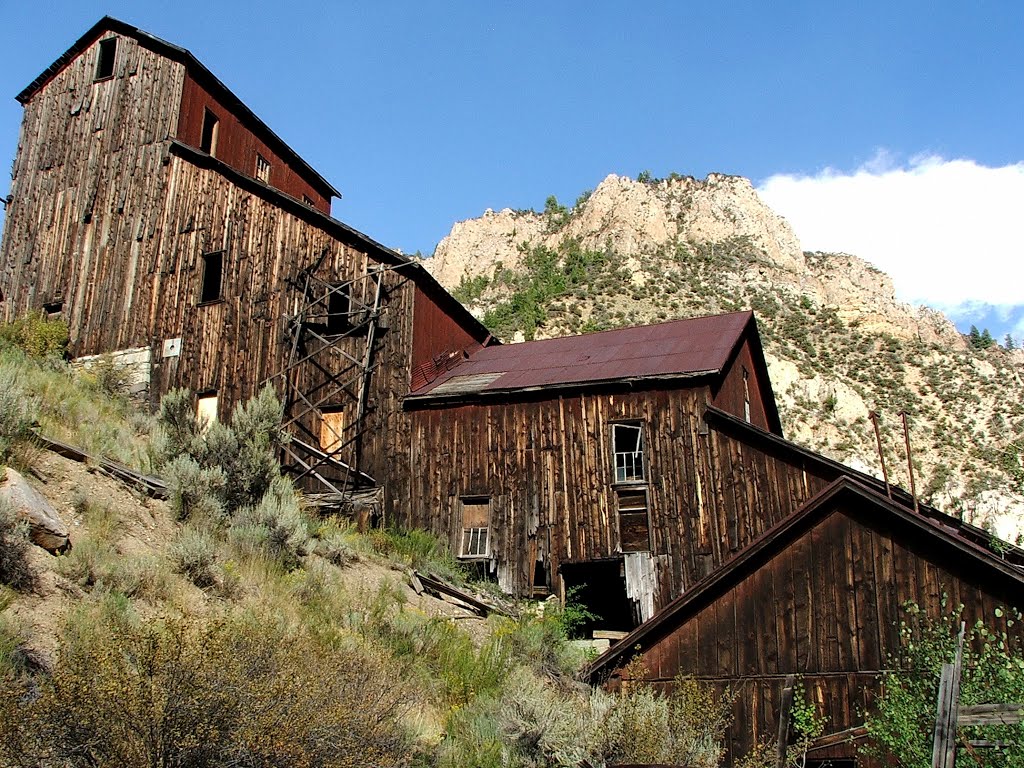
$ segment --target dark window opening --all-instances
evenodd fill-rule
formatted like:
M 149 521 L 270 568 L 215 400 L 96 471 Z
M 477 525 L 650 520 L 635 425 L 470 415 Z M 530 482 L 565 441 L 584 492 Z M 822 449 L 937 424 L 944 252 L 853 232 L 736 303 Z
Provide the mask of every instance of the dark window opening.
M 462 540 L 460 548 L 460 556 L 468 558 L 482 558 L 487 557 L 489 550 L 489 519 L 490 497 L 466 497 L 461 499 L 462 513 Z
M 200 149 L 212 156 L 216 153 L 219 120 L 213 112 L 205 108 L 201 136 Z
M 95 76 L 95 80 L 101 80 L 113 77 L 116 53 L 117 37 L 112 37 L 100 41 Z
M 349 292 L 350 286 L 346 284 L 335 284 L 330 287 L 330 291 L 327 297 L 327 312 L 326 335 L 340 335 L 350 328 L 351 298 Z
M 53 317 L 61 314 L 63 310 L 63 301 L 56 300 L 49 302 L 43 304 L 43 310 L 46 315 L 50 317 Z
M 612 431 L 613 452 L 615 467 L 615 482 L 619 483 L 643 481 L 645 478 L 644 463 L 643 436 L 642 425 L 633 423 L 613 424 Z
M 805 768 L 856 768 L 856 760 L 852 758 L 826 758 L 822 759 L 805 759 Z
M 315 203 L 313 199 L 308 196 L 304 194 L 302 199 L 303 203 L 311 207 L 315 207 Z
M 619 521 L 620 543 L 623 552 L 650 551 L 650 543 L 647 492 L 644 487 L 634 489 L 616 489 L 616 499 Z
M 203 268 L 200 299 L 200 304 L 217 301 L 221 298 L 223 263 L 223 251 L 203 254 Z
M 623 560 L 604 560 L 562 565 L 561 572 L 568 601 L 588 610 L 594 617 L 583 620 L 574 632 L 575 637 L 588 638 L 595 632 L 627 632 L 639 626 L 638 606 L 627 596 Z

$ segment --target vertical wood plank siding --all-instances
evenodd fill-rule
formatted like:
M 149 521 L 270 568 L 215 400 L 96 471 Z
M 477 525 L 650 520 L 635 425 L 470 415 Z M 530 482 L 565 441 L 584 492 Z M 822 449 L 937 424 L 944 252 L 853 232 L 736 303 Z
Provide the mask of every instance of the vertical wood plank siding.
M 556 589 L 561 564 L 619 556 L 621 550 L 612 484 L 614 477 L 609 431 L 615 421 L 636 420 L 644 424 L 652 553 L 657 571 L 656 610 L 711 571 L 827 484 L 827 479 L 806 474 L 797 459 L 777 457 L 707 427 L 702 416 L 710 396 L 707 387 L 567 395 L 499 402 L 420 408 L 412 411 L 411 502 L 405 524 L 427 528 L 448 540 L 457 551 L 461 495 L 489 495 L 492 499 L 492 552 L 502 588 L 525 595 L 533 573 L 532 553 L 547 563 L 549 584 Z
M 860 511 L 845 501 L 785 545 L 744 568 L 744 573 L 702 597 L 663 638 L 641 653 L 646 679 L 668 689 L 677 675 L 692 676 L 735 694 L 733 725 L 728 732 L 728 764 L 748 753 L 759 741 L 774 737 L 778 724 L 778 705 L 786 675 L 801 674 L 810 700 L 817 702 L 818 712 L 828 718 L 828 732 L 837 732 L 863 723 L 863 715 L 878 693 L 878 675 L 899 647 L 899 624 L 907 618 L 902 606 L 910 600 L 922 607 L 928 617 L 939 618 L 945 612 L 941 597 L 948 594 L 950 606 L 962 600 L 968 625 L 981 618 L 992 630 L 1021 634 L 1020 626 L 1007 626 L 1007 616 L 996 617 L 996 607 L 1019 606 L 1024 598 L 1018 581 L 995 579 L 972 560 L 902 528 L 900 522 L 873 509 Z M 846 744 L 811 757 L 853 756 L 853 746 Z
M 3 318 L 9 321 L 25 309 L 58 299 L 73 307 L 68 318 L 76 344 L 72 353 L 81 355 L 86 349 L 81 339 L 89 311 L 97 314 L 92 320 L 116 348 L 130 346 L 128 339 L 136 337 L 124 322 L 133 320 L 134 288 L 144 268 L 142 251 L 152 248 L 153 240 L 158 237 L 165 183 L 166 142 L 177 122 L 184 67 L 139 46 L 134 39 L 119 36 L 114 78 L 93 83 L 98 41 L 62 70 L 25 106 L 18 151 L 12 173 L 12 203 L 6 214 L 0 278 L 4 287 Z
M 201 137 L 205 110 L 209 109 L 219 120 L 215 156 L 245 175 L 254 176 L 257 152 L 271 164 L 269 185 L 299 200 L 306 196 L 312 200 L 315 208 L 324 213 L 330 214 L 330 195 L 286 161 L 234 114 L 222 105 L 200 84 L 186 73 L 184 81 L 176 137 L 183 142 L 197 148 L 201 147 Z

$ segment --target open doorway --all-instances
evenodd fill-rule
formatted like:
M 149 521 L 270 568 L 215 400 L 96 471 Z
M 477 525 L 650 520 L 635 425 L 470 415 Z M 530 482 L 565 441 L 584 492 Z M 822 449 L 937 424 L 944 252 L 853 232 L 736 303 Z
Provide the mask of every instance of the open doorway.
M 620 633 L 630 631 L 637 626 L 633 602 L 627 597 L 623 561 L 616 559 L 563 564 L 561 572 L 566 592 L 575 603 L 585 608 L 596 617 L 585 621 L 575 633 L 582 638 L 591 638 L 595 631 Z

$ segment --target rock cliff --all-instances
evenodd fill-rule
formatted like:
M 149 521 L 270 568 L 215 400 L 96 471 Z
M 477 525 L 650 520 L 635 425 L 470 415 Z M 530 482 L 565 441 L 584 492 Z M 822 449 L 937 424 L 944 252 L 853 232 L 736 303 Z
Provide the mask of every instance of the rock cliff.
M 1024 512 L 1024 353 L 993 347 L 975 350 L 942 313 L 898 301 L 891 278 L 855 255 L 804 252 L 790 225 L 762 202 L 748 179 L 711 173 L 704 181 L 673 174 L 670 178 L 637 180 L 611 175 L 569 209 L 550 197 L 543 212 L 503 210 L 455 224 L 425 266 L 503 338 L 516 341 L 744 308 L 756 310 L 787 437 L 876 475 L 881 468 L 868 413 L 881 412 L 885 458 L 895 481 L 909 488 L 909 473 L 898 412 L 909 413 L 916 487 L 930 503 L 979 524 L 987 524 L 1005 538 L 1017 539 Z

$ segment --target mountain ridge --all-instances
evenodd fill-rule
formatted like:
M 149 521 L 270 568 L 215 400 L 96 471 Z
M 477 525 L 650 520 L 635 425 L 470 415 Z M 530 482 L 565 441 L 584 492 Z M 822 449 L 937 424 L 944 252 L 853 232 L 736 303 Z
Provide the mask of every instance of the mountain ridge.
M 568 208 L 549 197 L 543 212 L 506 209 L 455 224 L 424 266 L 505 341 L 550 337 L 716 312 L 754 309 L 764 338 L 766 354 L 787 437 L 861 470 L 882 474 L 869 411 L 882 414 L 883 448 L 890 476 L 900 485 L 911 485 L 899 413 L 908 412 L 917 490 L 934 505 L 1016 540 L 1024 513 L 1024 351 L 974 347 L 940 311 L 899 301 L 890 277 L 856 255 L 804 252 L 790 225 L 760 199 L 749 179 L 712 173 L 703 180 L 674 174 L 665 179 L 633 179 L 612 174 Z

